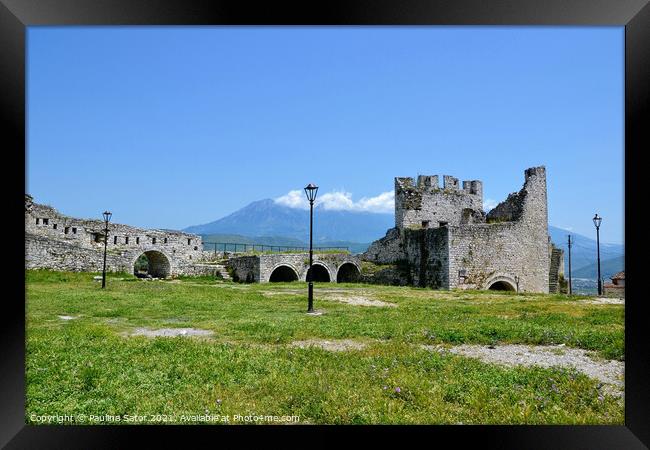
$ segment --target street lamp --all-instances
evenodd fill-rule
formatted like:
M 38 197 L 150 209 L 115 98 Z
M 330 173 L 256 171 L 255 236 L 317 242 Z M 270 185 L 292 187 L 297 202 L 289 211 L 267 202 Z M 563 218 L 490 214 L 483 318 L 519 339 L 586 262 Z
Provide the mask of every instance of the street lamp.
M 311 183 L 304 188 L 308 200 L 310 204 L 310 238 L 309 257 L 308 282 L 308 313 L 314 313 L 313 304 L 313 275 L 312 271 L 313 255 L 313 205 L 318 191 L 318 187 Z
M 102 282 L 102 288 L 105 288 L 106 282 L 106 265 L 107 249 L 108 225 L 112 215 L 112 213 L 108 211 L 104 211 L 103 215 L 105 223 L 105 227 L 104 232 L 105 232 L 104 253 L 103 263 Z
M 602 221 L 602 217 L 599 217 L 597 213 L 596 213 L 593 219 L 593 222 L 596 228 L 597 234 L 597 259 L 598 281 L 598 295 L 602 295 L 602 289 L 601 272 L 600 264 L 599 241 L 599 229 Z

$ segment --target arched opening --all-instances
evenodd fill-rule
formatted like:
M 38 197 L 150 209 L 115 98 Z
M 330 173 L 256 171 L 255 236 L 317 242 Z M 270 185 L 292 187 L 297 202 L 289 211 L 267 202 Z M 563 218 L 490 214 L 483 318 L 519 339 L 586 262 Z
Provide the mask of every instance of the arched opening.
M 349 263 L 345 263 L 338 269 L 337 276 L 337 283 L 352 282 L 356 282 L 360 280 L 361 276 L 360 272 L 356 265 Z
M 289 282 L 298 280 L 298 276 L 296 272 L 290 267 L 285 265 L 281 265 L 274 269 L 270 276 L 269 281 L 272 282 Z
M 506 281 L 497 281 L 493 283 L 488 287 L 489 290 L 506 291 L 514 291 L 516 290 L 514 286 L 508 282 Z
M 323 266 L 319 264 L 313 264 L 311 269 L 307 271 L 306 281 L 309 281 L 310 272 L 314 271 L 313 272 L 313 277 L 312 282 L 331 282 L 330 278 L 329 271 Z
M 134 265 L 134 275 L 143 278 L 151 277 L 156 278 L 165 278 L 170 276 L 171 272 L 171 266 L 169 260 L 163 253 L 156 251 L 147 251 L 138 257 Z

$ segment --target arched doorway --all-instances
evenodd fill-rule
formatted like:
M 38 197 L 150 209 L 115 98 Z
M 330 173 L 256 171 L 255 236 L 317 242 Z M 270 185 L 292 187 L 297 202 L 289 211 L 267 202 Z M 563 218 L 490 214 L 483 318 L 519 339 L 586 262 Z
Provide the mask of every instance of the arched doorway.
M 337 283 L 353 282 L 357 282 L 360 280 L 361 276 L 360 272 L 358 268 L 355 264 L 347 262 L 341 265 L 338 270 L 337 275 Z
M 488 288 L 489 290 L 506 291 L 514 291 L 517 289 L 512 284 L 508 282 L 503 280 L 499 280 L 491 284 Z
M 329 272 L 326 267 L 320 264 L 313 264 L 311 271 L 313 271 L 313 277 L 312 282 L 330 282 L 330 276 Z M 307 270 L 306 281 L 309 281 L 310 270 Z
M 134 275 L 141 277 L 168 278 L 171 274 L 171 265 L 169 259 L 162 252 L 151 250 L 153 251 L 146 251 L 138 257 L 134 264 Z
M 289 282 L 298 280 L 298 276 L 295 270 L 289 266 L 285 265 L 280 265 L 273 270 L 268 281 L 273 282 Z

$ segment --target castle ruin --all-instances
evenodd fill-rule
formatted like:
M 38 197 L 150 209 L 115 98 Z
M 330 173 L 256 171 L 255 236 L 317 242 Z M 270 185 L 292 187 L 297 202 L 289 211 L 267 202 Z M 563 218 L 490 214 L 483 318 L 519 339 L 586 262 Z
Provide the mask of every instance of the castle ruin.
M 102 271 L 103 264 L 105 233 L 105 223 L 101 220 L 78 219 L 61 214 L 54 208 L 34 202 L 31 196 L 25 195 L 25 257 L 26 269 L 48 269 L 66 271 L 78 271 L 95 272 Z M 204 256 L 201 236 L 170 230 L 145 229 L 114 223 L 108 223 L 108 232 L 106 264 L 107 271 L 133 273 L 136 260 L 144 254 L 148 261 L 148 273 L 154 278 L 163 278 L 180 275 L 196 275 L 214 272 L 218 267 L 205 265 L 200 263 Z
M 557 291 L 558 278 L 562 268 L 562 250 L 552 247 L 548 231 L 546 175 L 545 166 L 526 169 L 522 190 L 510 195 L 487 214 L 483 210 L 483 182 L 476 180 L 463 181 L 461 189 L 458 178 L 445 175 L 441 187 L 437 176 L 419 176 L 415 184 L 413 178 L 395 178 L 395 227 L 389 230 L 384 238 L 374 242 L 362 256 L 364 260 L 379 264 L 393 265 L 400 270 L 389 271 L 393 283 L 445 289 L 494 289 L 544 293 Z

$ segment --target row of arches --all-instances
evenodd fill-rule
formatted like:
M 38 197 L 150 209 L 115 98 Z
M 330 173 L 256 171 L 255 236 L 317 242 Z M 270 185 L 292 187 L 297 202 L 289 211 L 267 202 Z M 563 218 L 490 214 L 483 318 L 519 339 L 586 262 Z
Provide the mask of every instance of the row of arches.
M 299 276 L 295 269 L 288 265 L 283 264 L 276 267 L 272 272 L 269 279 L 270 282 L 284 282 L 299 281 Z M 348 262 L 343 264 L 338 268 L 336 276 L 336 282 L 339 283 L 359 281 L 361 275 L 357 266 L 352 263 Z M 305 280 L 309 280 L 310 270 L 314 272 L 312 280 L 315 282 L 332 282 L 329 270 L 323 264 L 313 263 L 312 269 L 308 270 L 306 275 Z

